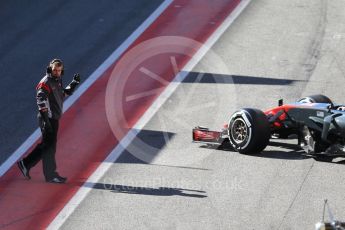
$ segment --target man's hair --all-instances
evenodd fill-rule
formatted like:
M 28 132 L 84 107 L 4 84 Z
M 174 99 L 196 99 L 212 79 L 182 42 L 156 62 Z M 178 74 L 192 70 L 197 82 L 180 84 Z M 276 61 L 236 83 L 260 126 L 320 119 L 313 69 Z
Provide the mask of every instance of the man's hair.
M 50 65 L 51 67 L 56 66 L 60 67 L 63 66 L 63 63 L 61 59 L 53 59 L 50 63 Z

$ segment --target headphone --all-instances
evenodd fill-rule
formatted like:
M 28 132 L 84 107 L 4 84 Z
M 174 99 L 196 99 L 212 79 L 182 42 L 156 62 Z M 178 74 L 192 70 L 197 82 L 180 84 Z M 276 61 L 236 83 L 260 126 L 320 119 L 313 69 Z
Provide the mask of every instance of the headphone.
M 64 66 L 62 61 L 63 60 L 59 59 L 56 58 L 52 60 L 49 64 L 49 66 L 47 66 L 46 74 L 47 72 L 47 74 L 51 74 L 52 72 L 52 68 L 54 64 L 58 64 L 56 65 L 61 66 L 63 67 L 61 74 L 62 75 L 64 74 Z

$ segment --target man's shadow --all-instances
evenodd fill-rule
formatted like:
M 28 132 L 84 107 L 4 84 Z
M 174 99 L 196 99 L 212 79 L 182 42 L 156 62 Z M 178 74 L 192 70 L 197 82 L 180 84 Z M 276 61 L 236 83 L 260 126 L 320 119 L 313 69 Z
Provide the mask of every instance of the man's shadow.
M 207 197 L 206 193 L 205 191 L 188 189 L 177 188 L 163 187 L 154 188 L 148 187 L 142 187 L 132 186 L 113 184 L 95 183 L 91 183 L 86 186 L 95 189 L 108 190 L 114 193 L 136 194 L 139 195 L 162 196 L 180 196 L 198 198 L 203 198 Z

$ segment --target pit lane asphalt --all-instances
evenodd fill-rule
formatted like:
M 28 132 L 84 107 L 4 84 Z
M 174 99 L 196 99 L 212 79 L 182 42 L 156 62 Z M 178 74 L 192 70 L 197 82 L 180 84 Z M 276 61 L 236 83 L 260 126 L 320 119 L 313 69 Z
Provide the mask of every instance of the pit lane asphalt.
M 62 59 L 65 63 L 65 73 L 64 80 L 65 84 L 69 83 L 74 73 L 79 72 L 84 80 L 141 24 L 162 1 L 158 0 L 124 1 L 108 1 L 104 0 L 96 1 L 50 1 L 1 1 L 0 6 L 0 25 L 1 29 L 0 44 L 0 74 L 1 78 L 0 93 L 0 165 L 25 141 L 38 126 L 36 118 L 37 111 L 35 97 L 35 88 L 38 82 L 43 76 L 47 65 L 51 59 L 57 57 Z
M 323 200 L 328 198 L 334 215 L 340 219 L 345 217 L 344 191 L 345 187 L 342 161 L 338 164 L 318 162 L 313 159 L 303 157 L 300 151 L 293 146 L 297 141 L 291 140 L 282 142 L 276 141 L 260 155 L 253 156 L 207 148 L 191 143 L 191 127 L 198 125 L 203 125 L 218 129 L 238 107 L 253 107 L 265 109 L 276 105 L 279 98 L 284 98 L 285 102 L 292 102 L 303 96 L 316 93 L 324 93 L 337 102 L 343 102 L 341 89 L 344 84 L 345 49 L 344 2 L 339 0 L 329 1 L 281 1 L 256 0 L 252 2 L 212 49 L 226 64 L 227 68 L 219 68 L 213 62 L 209 53 L 180 86 L 149 123 L 145 126 L 138 139 L 131 144 L 132 149 L 122 155 L 69 218 L 62 228 L 105 229 L 312 229 L 315 223 L 321 220 Z M 150 160 L 134 151 L 135 147 L 144 149 L 151 146 Z

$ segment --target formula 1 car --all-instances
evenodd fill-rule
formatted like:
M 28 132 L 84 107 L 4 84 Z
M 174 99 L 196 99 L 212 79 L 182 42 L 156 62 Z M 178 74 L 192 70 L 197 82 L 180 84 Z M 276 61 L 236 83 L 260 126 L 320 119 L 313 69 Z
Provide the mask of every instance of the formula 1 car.
M 265 149 L 271 138 L 289 139 L 294 138 L 298 139 L 298 144 L 307 154 L 312 156 L 330 160 L 337 157 L 345 157 L 345 112 L 342 105 L 336 105 L 325 95 L 318 94 L 302 98 L 296 102 L 291 104 L 283 104 L 282 98 L 278 102 L 278 107 L 263 111 L 252 108 L 244 108 L 237 111 L 231 115 L 228 123 L 219 131 L 212 131 L 205 127 L 200 126 L 193 128 L 193 141 L 203 143 L 209 145 L 217 145 L 221 148 L 226 144 L 230 145 L 235 151 L 246 154 L 250 154 L 259 153 Z

